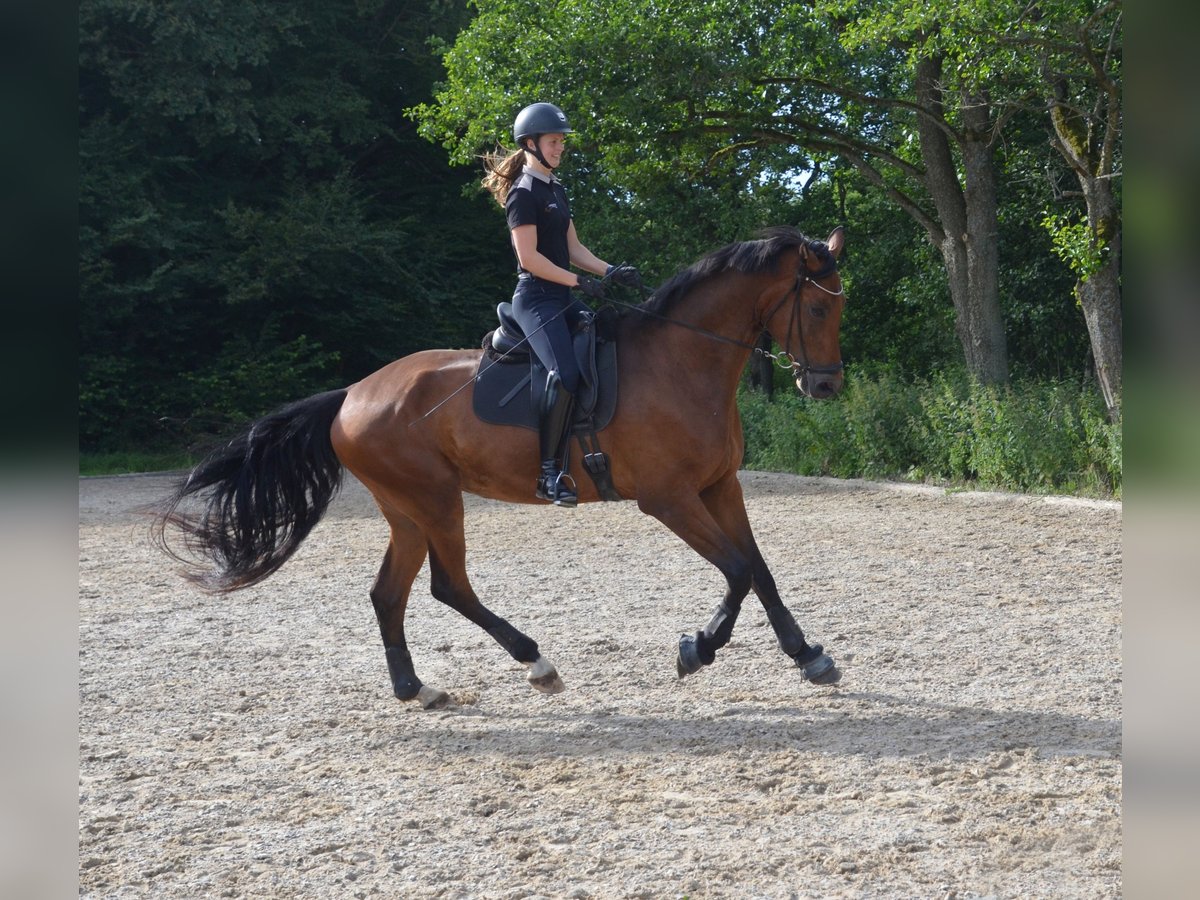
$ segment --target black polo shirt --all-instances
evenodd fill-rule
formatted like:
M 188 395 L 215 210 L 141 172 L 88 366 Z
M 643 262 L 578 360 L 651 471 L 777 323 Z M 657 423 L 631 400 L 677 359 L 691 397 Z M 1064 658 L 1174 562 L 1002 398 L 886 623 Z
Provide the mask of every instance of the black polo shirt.
M 536 225 L 537 251 L 561 268 L 569 269 L 570 261 L 567 237 L 571 216 L 566 193 L 559 181 L 526 167 L 508 192 L 506 204 L 507 223 L 510 230 L 523 225 Z M 518 259 L 518 270 L 522 275 L 527 271 L 520 266 Z

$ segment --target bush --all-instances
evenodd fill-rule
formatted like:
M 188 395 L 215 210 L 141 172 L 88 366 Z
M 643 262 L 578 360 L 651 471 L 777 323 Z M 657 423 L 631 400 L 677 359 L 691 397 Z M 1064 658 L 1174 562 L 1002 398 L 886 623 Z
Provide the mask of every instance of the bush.
M 1060 381 L 1030 381 L 1003 388 L 980 386 L 961 373 L 945 373 L 932 379 L 907 382 L 889 373 L 848 377 L 845 391 L 835 400 L 815 401 L 786 392 L 773 401 L 744 389 L 739 396 L 746 438 L 746 468 L 846 477 L 887 478 L 972 484 L 978 487 L 1030 492 L 1120 496 L 1122 480 L 1122 438 L 1120 425 L 1108 422 L 1099 393 Z

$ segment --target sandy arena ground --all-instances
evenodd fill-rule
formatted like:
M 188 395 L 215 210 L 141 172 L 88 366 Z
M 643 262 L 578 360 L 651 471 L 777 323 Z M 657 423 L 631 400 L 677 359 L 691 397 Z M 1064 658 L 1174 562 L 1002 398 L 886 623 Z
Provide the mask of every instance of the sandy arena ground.
M 680 682 L 674 664 L 678 635 L 704 626 L 724 592 L 721 575 L 632 503 L 590 505 L 571 511 L 467 499 L 468 567 L 482 600 L 536 640 L 566 681 L 567 692 L 545 697 L 526 685 L 524 671 L 482 632 L 430 598 L 426 568 L 409 607 L 408 640 L 421 678 L 452 693 L 456 706 L 435 712 L 393 699 L 368 593 L 386 545 L 386 527 L 365 490 L 352 479 L 298 555 L 267 583 L 227 597 L 206 596 L 178 578 L 133 509 L 168 492 L 166 476 L 80 479 L 80 877 L 82 897 L 531 898 L 1117 897 L 1121 895 L 1121 506 L 1113 503 L 969 493 L 743 472 L 750 517 L 782 593 L 811 640 L 822 642 L 844 672 L 840 686 L 813 687 L 781 655 L 760 605 L 749 597 L 731 643 L 712 666 Z

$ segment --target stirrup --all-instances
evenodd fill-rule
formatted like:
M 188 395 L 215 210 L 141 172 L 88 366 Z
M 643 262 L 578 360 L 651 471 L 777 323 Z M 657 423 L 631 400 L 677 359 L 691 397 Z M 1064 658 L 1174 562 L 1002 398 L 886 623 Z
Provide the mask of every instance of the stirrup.
M 545 472 L 538 477 L 536 492 L 537 498 L 549 501 L 555 505 L 570 508 L 577 507 L 577 497 L 574 480 L 567 472 L 560 471 L 556 472 Z

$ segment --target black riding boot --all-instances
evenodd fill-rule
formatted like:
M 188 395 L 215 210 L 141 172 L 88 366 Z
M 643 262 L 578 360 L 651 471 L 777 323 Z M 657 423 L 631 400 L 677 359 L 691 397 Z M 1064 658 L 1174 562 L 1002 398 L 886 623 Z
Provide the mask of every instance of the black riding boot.
M 569 439 L 574 400 L 573 395 L 563 389 L 556 370 L 548 374 L 539 425 L 539 442 L 541 462 L 541 471 L 537 482 L 536 495 L 539 499 L 548 500 L 559 506 L 574 507 L 578 504 L 572 477 L 564 472 L 565 456 Z

